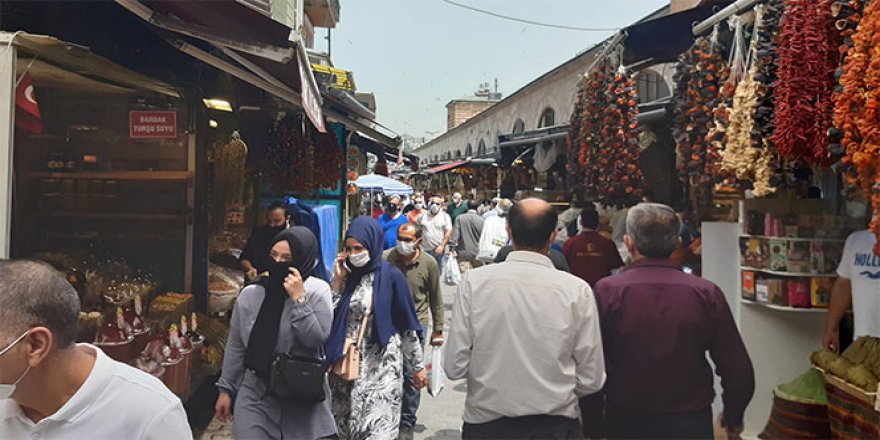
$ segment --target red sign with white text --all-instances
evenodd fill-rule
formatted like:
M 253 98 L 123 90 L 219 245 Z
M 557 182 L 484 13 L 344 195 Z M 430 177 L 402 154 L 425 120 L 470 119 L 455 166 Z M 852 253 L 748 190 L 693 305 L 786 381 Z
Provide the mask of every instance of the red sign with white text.
M 175 138 L 178 136 L 177 129 L 177 115 L 176 111 L 130 111 L 130 138 L 135 139 L 152 139 Z

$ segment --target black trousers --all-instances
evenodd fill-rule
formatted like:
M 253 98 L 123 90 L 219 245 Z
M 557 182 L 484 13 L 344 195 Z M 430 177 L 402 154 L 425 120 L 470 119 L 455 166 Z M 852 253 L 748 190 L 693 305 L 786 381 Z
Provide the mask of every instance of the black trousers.
M 609 439 L 712 439 L 714 435 L 711 406 L 699 411 L 678 413 L 637 410 L 617 407 L 609 404 L 606 409 L 607 426 Z
M 537 415 L 512 418 L 504 418 L 481 424 L 474 424 L 464 423 L 462 431 L 462 438 L 466 440 L 491 439 L 531 439 L 566 440 L 583 438 L 580 432 L 580 424 L 578 420 L 559 416 Z

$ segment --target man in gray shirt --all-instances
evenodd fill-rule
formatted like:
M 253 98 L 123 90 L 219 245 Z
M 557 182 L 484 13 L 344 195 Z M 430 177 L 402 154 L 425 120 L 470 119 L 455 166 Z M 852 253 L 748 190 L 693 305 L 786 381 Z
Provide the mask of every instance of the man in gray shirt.
M 471 199 L 468 203 L 469 210 L 455 219 L 452 237 L 450 241 L 450 246 L 458 260 L 459 266 L 462 272 L 475 268 L 483 266 L 485 263 L 476 259 L 479 252 L 479 242 L 485 220 L 475 212 L 479 204 L 475 201 Z

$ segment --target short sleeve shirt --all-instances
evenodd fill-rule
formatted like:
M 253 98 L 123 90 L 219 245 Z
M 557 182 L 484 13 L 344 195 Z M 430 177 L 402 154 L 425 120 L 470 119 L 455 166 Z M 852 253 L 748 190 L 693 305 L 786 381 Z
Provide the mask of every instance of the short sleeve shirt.
M 587 281 L 593 288 L 600 279 L 611 275 L 612 271 L 623 266 L 623 262 L 616 246 L 613 241 L 602 236 L 595 232 L 586 231 L 568 240 L 562 248 L 571 273 Z
M 847 239 L 840 264 L 837 270 L 838 275 L 852 281 L 852 305 L 854 317 L 854 337 L 867 336 L 880 337 L 880 256 L 873 254 L 873 247 L 876 242 L 876 238 L 868 229 L 852 233 Z
M 453 226 L 450 216 L 445 212 L 441 211 L 436 216 L 426 212 L 421 219 L 421 224 L 423 228 L 423 249 L 429 251 L 433 251 L 440 245 L 444 238 L 447 231 L 451 230 Z

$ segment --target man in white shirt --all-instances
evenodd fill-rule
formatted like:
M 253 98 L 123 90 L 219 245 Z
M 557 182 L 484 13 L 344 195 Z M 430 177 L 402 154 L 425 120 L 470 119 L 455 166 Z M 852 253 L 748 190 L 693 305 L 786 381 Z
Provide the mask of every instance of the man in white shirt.
M 494 262 L 499 251 L 503 247 L 508 244 L 509 238 L 507 224 L 507 216 L 513 204 L 509 199 L 502 199 L 498 203 L 495 209 L 496 215 L 486 218 L 484 223 L 479 242 L 479 251 L 477 256 L 477 260 L 487 263 Z
M 826 330 L 823 345 L 826 349 L 836 352 L 840 352 L 839 329 L 841 320 L 851 304 L 853 310 L 854 338 L 865 336 L 880 337 L 880 257 L 873 252 L 877 237 L 869 230 L 861 230 L 851 234 L 846 241 L 842 258 L 837 270 L 839 276 L 834 285 L 827 318 Z
M 601 390 L 605 380 L 605 368 L 597 307 L 590 286 L 584 281 L 570 274 L 556 270 L 546 255 L 554 239 L 557 215 L 547 201 L 527 199 L 513 206 L 509 215 L 509 230 L 515 249 L 505 262 L 473 270 L 464 274 L 457 293 L 444 356 L 444 369 L 451 380 L 467 378 L 467 396 L 464 415 L 463 438 L 536 438 L 559 439 L 580 438 L 578 399 Z
M 86 344 L 75 344 L 80 306 L 77 292 L 52 267 L 40 262 L 0 260 L 0 350 L 0 439 L 46 438 L 53 439 L 193 439 L 181 401 L 160 380 L 132 367 L 112 360 L 96 347 Z
M 423 239 L 422 250 L 434 257 L 438 264 L 442 269 L 442 259 L 453 231 L 453 225 L 450 215 L 443 210 L 443 199 L 439 197 L 432 197 L 430 200 L 429 210 L 423 214 L 420 220 L 423 230 Z

